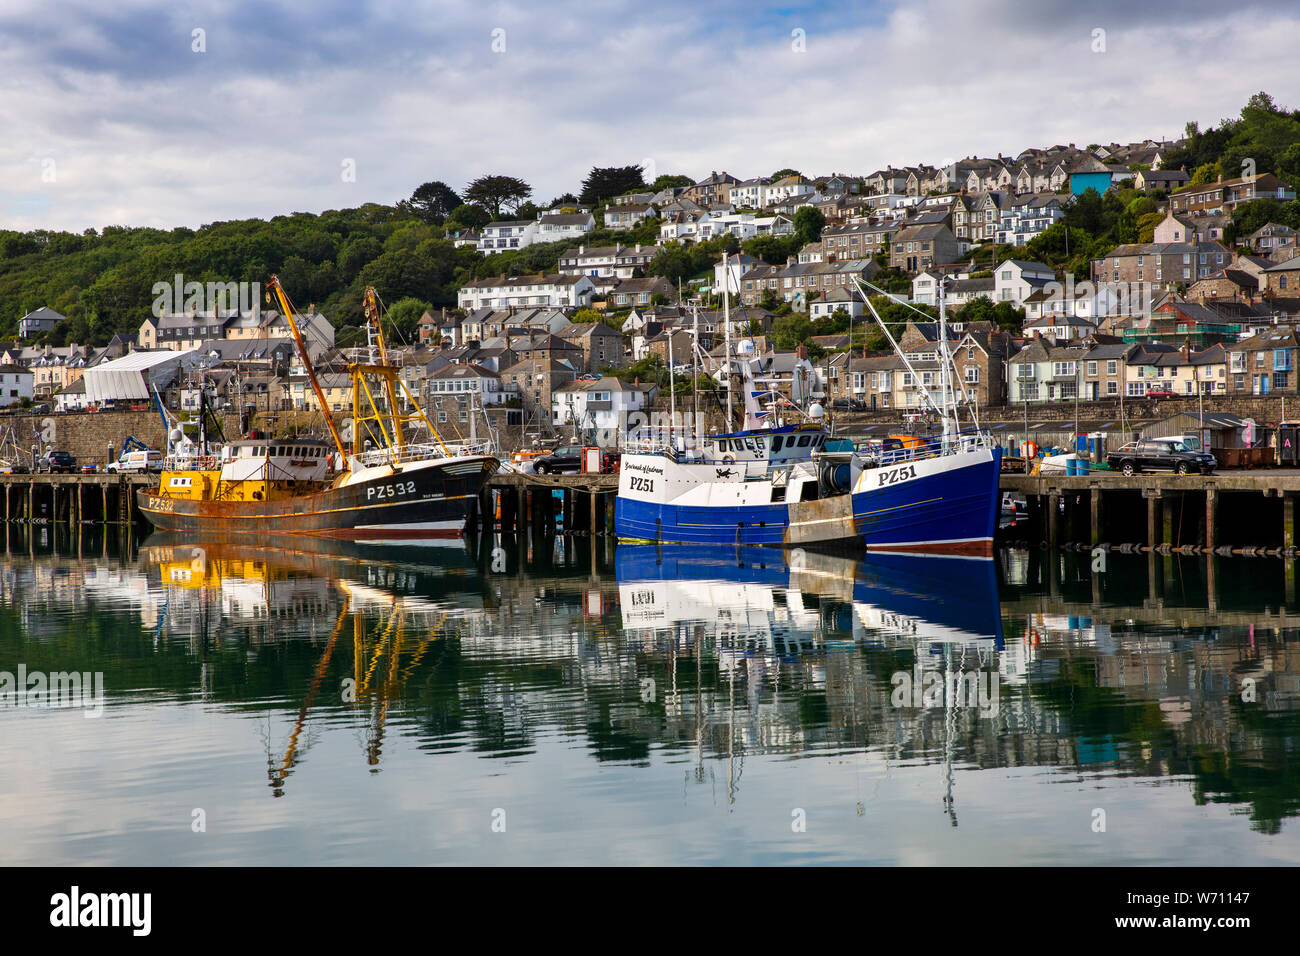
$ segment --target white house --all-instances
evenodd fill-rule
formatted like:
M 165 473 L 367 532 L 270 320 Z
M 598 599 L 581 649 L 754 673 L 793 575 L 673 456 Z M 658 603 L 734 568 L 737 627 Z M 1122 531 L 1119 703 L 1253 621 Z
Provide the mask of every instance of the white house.
M 994 298 L 996 302 L 1010 302 L 1017 307 L 1022 307 L 1024 303 L 1034 292 L 1042 289 L 1050 283 L 1055 281 L 1055 272 L 1051 267 L 1041 263 L 1024 260 L 1007 259 L 998 266 L 994 273 Z
M 589 211 L 572 214 L 543 214 L 537 224 L 537 242 L 552 242 L 580 237 L 595 229 L 595 218 Z
M 458 291 L 458 306 L 468 311 L 486 308 L 503 309 L 512 306 L 548 306 L 554 308 L 577 308 L 589 305 L 595 287 L 588 276 L 563 275 L 558 273 L 547 275 L 501 276 L 468 282 Z
M 34 394 L 34 374 L 32 370 L 13 364 L 0 365 L 0 408 L 20 402 L 25 398 L 30 400 Z
M 850 315 L 854 319 L 860 319 L 865 313 L 865 305 L 860 295 L 854 290 L 840 287 L 832 289 L 824 296 L 809 304 L 809 317 L 813 321 L 823 317 L 828 317 L 837 311 L 842 310 Z
M 757 209 L 764 208 L 764 201 L 767 187 L 772 183 L 768 177 L 758 177 L 737 183 L 730 188 L 728 196 L 729 203 L 735 208 L 748 208 Z
M 637 270 L 644 271 L 660 250 L 660 245 L 643 245 L 638 243 L 634 247 L 612 246 L 590 246 L 580 245 L 561 254 L 558 271 L 563 274 L 602 277 L 633 278 Z
M 541 241 L 538 237 L 538 221 L 498 221 L 487 224 L 480 233 L 477 244 L 478 251 L 487 254 L 502 250 L 524 248 L 536 242 Z
M 1058 314 L 1026 321 L 1022 329 L 1025 335 L 1031 336 L 1035 333 L 1050 337 L 1059 344 L 1072 339 L 1082 339 L 1097 332 L 1097 324 L 1086 319 Z
M 627 433 L 630 413 L 646 410 L 653 396 L 654 386 L 627 383 L 616 377 L 607 376 L 594 380 L 578 380 L 566 383 L 552 392 L 552 422 L 557 428 L 569 426 L 581 432 L 597 432 L 598 443 L 612 446 L 619 443 L 619 438 Z
M 809 196 L 815 192 L 814 184 L 800 176 L 790 176 L 781 179 L 764 187 L 761 199 L 761 208 L 769 208 L 781 203 L 798 197 Z
M 1060 201 L 1053 193 L 1041 193 L 1013 197 L 1000 211 L 1000 221 L 996 237 L 997 244 L 1023 246 L 1065 216 Z
M 427 398 L 442 396 L 462 396 L 482 406 L 503 404 L 511 398 L 519 399 L 518 385 L 512 384 L 502 385 L 499 375 L 484 367 L 473 364 L 451 364 L 439 369 L 424 379 L 424 390 Z

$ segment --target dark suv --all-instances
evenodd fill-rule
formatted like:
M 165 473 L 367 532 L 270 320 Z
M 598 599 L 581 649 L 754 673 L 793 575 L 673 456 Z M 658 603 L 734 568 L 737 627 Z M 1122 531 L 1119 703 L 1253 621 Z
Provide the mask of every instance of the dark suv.
M 534 466 L 535 473 L 542 475 L 549 474 L 578 473 L 582 471 L 582 446 L 562 446 L 546 456 L 536 459 Z M 612 473 L 619 456 L 615 452 L 601 451 L 601 473 Z
M 1152 438 L 1128 443 L 1107 456 L 1107 464 L 1127 475 L 1146 470 L 1167 470 L 1183 474 L 1198 472 L 1209 475 L 1215 468 L 1218 462 L 1212 455 L 1191 448 L 1178 438 Z
M 40 456 L 36 460 L 36 471 L 46 473 L 71 473 L 75 471 L 77 466 L 76 459 L 66 451 L 53 450 Z

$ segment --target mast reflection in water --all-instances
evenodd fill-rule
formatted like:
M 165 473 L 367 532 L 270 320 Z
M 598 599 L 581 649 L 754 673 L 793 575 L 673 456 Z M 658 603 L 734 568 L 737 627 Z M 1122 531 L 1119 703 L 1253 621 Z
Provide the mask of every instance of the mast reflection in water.
M 12 526 L 0 568 L 0 673 L 102 672 L 106 699 L 101 719 L 11 696 L 0 709 L 0 756 L 13 771 L 0 784 L 0 860 L 9 863 L 859 862 L 904 863 L 1295 862 L 1299 857 L 1295 752 L 1300 682 L 1293 581 L 1282 561 L 1109 556 L 1109 568 L 1094 573 L 1089 557 L 1002 551 L 994 561 L 880 556 L 867 561 L 769 549 L 630 546 L 502 538 L 434 546 L 362 546 L 332 541 L 150 538 L 142 545 L 39 527 L 31 537 Z

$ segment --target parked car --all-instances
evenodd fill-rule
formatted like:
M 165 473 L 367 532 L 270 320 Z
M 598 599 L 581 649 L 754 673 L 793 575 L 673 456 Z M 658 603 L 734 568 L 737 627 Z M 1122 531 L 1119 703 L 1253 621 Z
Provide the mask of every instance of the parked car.
M 536 459 L 533 464 L 533 472 L 540 475 L 552 474 L 577 473 L 582 472 L 582 446 L 575 445 L 559 447 L 548 455 Z M 616 452 L 601 451 L 601 473 L 610 473 L 614 471 L 620 456 Z
M 36 457 L 35 471 L 42 473 L 73 473 L 77 468 L 76 459 L 70 453 L 60 450 L 53 450 Z
M 548 455 L 536 459 L 533 464 L 534 473 L 541 475 L 552 474 L 577 473 L 581 471 L 581 446 L 561 446 L 554 450 Z
M 1207 475 L 1214 471 L 1218 461 L 1211 455 L 1199 450 L 1193 450 L 1180 437 L 1146 439 L 1128 443 L 1107 455 L 1107 464 L 1127 475 L 1146 470 L 1167 470 L 1183 474 L 1198 472 Z
M 106 465 L 104 470 L 109 473 L 135 473 L 154 472 L 162 470 L 164 457 L 161 452 L 152 450 L 146 451 L 133 450 L 125 452 L 117 460 Z
M 831 401 L 831 409 L 837 411 L 865 411 L 867 407 L 866 402 L 859 399 L 851 398 L 837 398 Z

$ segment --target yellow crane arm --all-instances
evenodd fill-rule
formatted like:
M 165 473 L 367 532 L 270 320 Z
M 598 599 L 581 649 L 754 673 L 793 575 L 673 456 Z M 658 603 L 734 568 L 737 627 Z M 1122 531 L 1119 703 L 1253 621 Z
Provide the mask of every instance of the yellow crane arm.
M 312 362 L 297 324 L 292 306 L 280 283 L 278 275 L 272 275 L 267 286 L 273 291 L 279 303 L 282 313 L 285 317 L 300 353 L 311 385 L 315 393 L 324 419 L 345 467 L 348 456 L 331 416 L 329 406 L 314 370 Z

